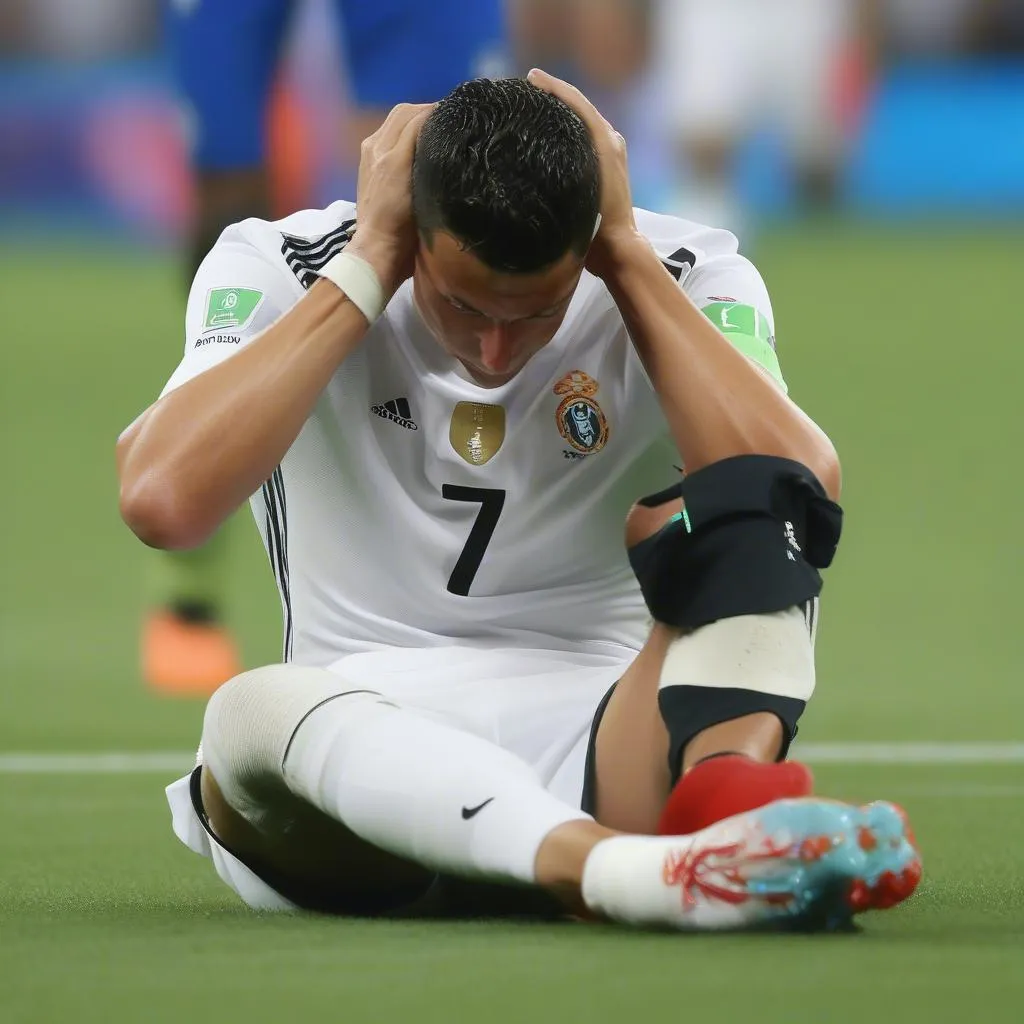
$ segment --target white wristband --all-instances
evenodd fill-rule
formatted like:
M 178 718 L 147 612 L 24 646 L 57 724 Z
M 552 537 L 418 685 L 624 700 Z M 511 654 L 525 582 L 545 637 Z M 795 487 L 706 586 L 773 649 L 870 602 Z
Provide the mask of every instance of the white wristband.
M 332 258 L 316 274 L 333 282 L 363 314 L 370 324 L 374 323 L 384 310 L 386 303 L 383 287 L 376 272 L 367 261 L 353 254 L 342 252 Z

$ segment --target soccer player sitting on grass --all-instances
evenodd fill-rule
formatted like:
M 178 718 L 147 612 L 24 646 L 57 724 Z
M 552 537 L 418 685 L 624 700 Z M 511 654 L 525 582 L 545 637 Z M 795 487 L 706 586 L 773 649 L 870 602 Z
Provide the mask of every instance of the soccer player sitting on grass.
M 144 542 L 169 549 L 196 546 L 249 497 L 282 593 L 286 662 L 236 676 L 209 701 L 197 770 L 168 788 L 175 832 L 253 907 L 360 913 L 446 909 L 452 879 L 531 886 L 562 906 L 633 924 L 699 929 L 790 923 L 827 926 L 907 897 L 921 869 L 901 812 L 886 802 L 862 808 L 812 797 L 809 771 L 784 757 L 814 683 L 813 642 L 821 577 L 839 542 L 838 457 L 824 434 L 787 396 L 774 348 L 771 306 L 762 280 L 729 233 L 632 208 L 623 141 L 576 89 L 538 71 L 525 80 L 467 82 L 434 106 L 398 106 L 362 148 L 357 207 L 342 201 L 274 223 L 249 219 L 226 231 L 199 269 L 187 307 L 185 355 L 159 400 L 125 430 L 118 444 L 123 518 Z

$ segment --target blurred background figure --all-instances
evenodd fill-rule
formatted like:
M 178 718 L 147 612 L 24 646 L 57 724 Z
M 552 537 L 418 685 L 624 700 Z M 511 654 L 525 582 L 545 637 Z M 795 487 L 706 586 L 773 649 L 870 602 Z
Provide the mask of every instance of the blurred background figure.
M 1004 0 L 873 0 L 880 9 L 879 16 L 884 32 L 884 44 L 888 55 L 897 58 L 928 56 L 946 56 L 970 51 L 982 39 Z
M 835 201 L 841 162 L 862 101 L 868 53 L 873 49 L 875 0 L 685 0 L 656 0 L 654 57 L 666 100 L 665 123 L 672 147 L 673 177 L 672 212 L 703 222 L 728 227 L 743 234 L 749 218 L 737 194 L 736 165 L 740 149 L 758 129 L 771 124 L 781 135 L 800 203 L 809 208 L 831 207 Z
M 225 225 L 253 216 L 273 219 L 320 200 L 355 196 L 354 170 L 361 140 L 377 129 L 391 107 L 400 102 L 422 103 L 440 97 L 464 79 L 508 73 L 503 0 L 373 0 L 334 0 L 306 5 L 297 0 L 169 0 L 167 30 L 173 75 L 184 104 L 196 201 L 187 244 L 186 275 L 189 281 Z M 236 643 L 224 621 L 226 529 L 200 550 L 157 554 L 154 606 L 143 623 L 142 671 L 150 685 L 165 692 L 209 692 L 242 669 Z M 319 197 L 313 181 L 314 140 L 297 87 L 282 73 L 287 44 L 301 14 L 305 15 L 291 51 L 304 72 L 311 96 L 337 90 L 340 76 L 333 74 L 322 40 L 335 36 L 349 102 L 345 128 L 335 119 L 341 165 L 330 179 L 334 195 Z
M 538 65 L 577 84 L 627 139 L 634 200 L 640 207 L 663 208 L 666 170 L 665 99 L 657 83 L 658 68 L 651 62 L 653 0 L 510 0 L 517 62 L 522 71 Z

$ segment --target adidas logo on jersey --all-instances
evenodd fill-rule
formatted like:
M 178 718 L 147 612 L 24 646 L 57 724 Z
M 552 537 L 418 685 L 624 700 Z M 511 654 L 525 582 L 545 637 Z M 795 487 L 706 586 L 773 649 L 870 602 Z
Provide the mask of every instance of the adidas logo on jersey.
M 375 414 L 407 429 L 418 430 L 418 425 L 411 417 L 411 412 L 407 398 L 402 397 L 379 404 L 371 406 L 371 411 Z

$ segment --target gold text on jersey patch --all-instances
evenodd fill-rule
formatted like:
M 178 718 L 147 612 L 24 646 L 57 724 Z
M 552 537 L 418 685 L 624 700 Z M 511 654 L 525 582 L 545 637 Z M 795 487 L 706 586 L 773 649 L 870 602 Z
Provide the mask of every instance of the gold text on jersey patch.
M 451 420 L 449 437 L 452 448 L 470 465 L 484 465 L 499 451 L 504 439 L 506 418 L 503 406 L 469 402 L 459 402 L 454 409 Z
M 553 392 L 563 398 L 556 411 L 556 420 L 561 437 L 578 453 L 591 454 L 601 450 L 607 442 L 609 435 L 609 426 L 603 411 L 594 398 L 599 389 L 598 382 L 582 371 L 576 370 L 561 378 L 554 386 Z

